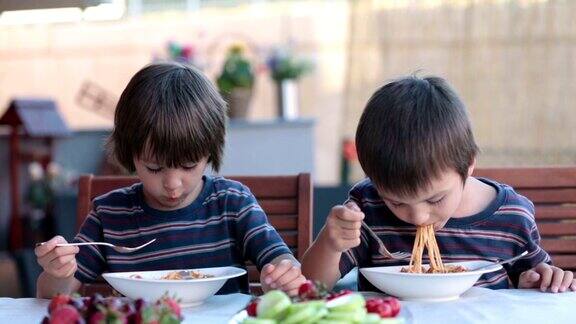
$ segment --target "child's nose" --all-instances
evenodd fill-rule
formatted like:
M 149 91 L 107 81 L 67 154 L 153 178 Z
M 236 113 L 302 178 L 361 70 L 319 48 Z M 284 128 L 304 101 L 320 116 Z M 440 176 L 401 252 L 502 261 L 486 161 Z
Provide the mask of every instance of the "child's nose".
M 173 175 L 168 174 L 164 179 L 163 183 L 164 187 L 167 191 L 173 191 L 180 187 L 182 183 L 179 177 L 177 177 Z
M 412 223 L 417 226 L 421 226 L 426 225 L 429 221 L 430 217 L 428 213 L 424 212 L 416 212 L 411 215 L 411 217 Z

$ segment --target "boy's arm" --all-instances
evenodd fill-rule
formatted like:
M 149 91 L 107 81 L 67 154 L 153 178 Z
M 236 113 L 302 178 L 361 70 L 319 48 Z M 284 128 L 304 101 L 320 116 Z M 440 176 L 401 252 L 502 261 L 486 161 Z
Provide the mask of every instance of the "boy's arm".
M 67 242 L 62 236 L 57 236 L 37 246 L 34 251 L 39 265 L 43 268 L 43 271 L 37 280 L 37 296 L 40 298 L 50 298 L 59 293 L 68 294 L 76 291 L 80 286 L 80 282 L 73 277 L 78 267 L 76 260 L 77 253 L 79 252 L 79 248 L 74 246 L 64 246 L 58 247 L 57 244 Z
M 506 269 L 514 287 L 518 287 L 520 275 L 526 271 L 535 267 L 541 263 L 551 264 L 551 259 L 547 252 L 540 247 L 540 236 L 535 222 L 531 222 L 525 226 L 530 226 L 530 234 L 525 236 L 526 243 L 524 247 L 529 253 L 525 257 L 510 265 L 505 266 Z M 519 254 L 524 251 L 518 251 Z
M 80 288 L 81 284 L 74 276 L 72 276 L 65 278 L 58 278 L 51 275 L 44 271 L 39 275 L 37 282 L 37 298 L 50 298 L 59 293 L 66 294 L 70 294 L 77 291 Z
M 56 247 L 55 243 L 67 243 L 64 238 L 58 236 L 40 246 L 36 247 L 35 251 L 38 262 L 44 270 L 37 280 L 37 296 L 40 298 L 50 298 L 59 293 L 69 294 L 78 290 L 83 282 L 93 282 L 105 269 L 106 265 L 104 256 L 102 250 L 97 246 L 67 247 Z M 81 229 L 72 242 L 103 241 L 101 221 L 93 209 L 82 225 Z
M 344 206 L 337 206 L 333 207 L 328 216 L 325 225 L 322 229 L 315 242 L 306 253 L 303 259 L 303 274 L 310 279 L 319 281 L 325 284 L 330 290 L 340 278 L 341 275 L 346 273 L 355 266 L 358 266 L 358 260 L 362 261 L 366 244 L 361 246 L 362 241 L 361 234 L 361 223 L 364 218 L 364 214 L 354 200 L 349 199 Z
M 330 243 L 325 237 L 327 236 L 321 232 L 316 240 L 303 256 L 302 263 L 302 273 L 309 279 L 319 281 L 325 284 L 328 289 L 332 289 L 341 276 L 339 266 L 342 253 L 330 248 Z

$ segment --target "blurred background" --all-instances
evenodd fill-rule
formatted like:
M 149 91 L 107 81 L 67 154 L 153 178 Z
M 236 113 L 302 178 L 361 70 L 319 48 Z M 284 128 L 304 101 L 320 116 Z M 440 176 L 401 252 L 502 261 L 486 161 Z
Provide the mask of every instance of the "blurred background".
M 38 272 L 32 250 L 34 244 L 58 233 L 70 240 L 75 233 L 76 178 L 82 173 L 115 174 L 122 172 L 107 162 L 102 145 L 111 128 L 115 104 L 131 76 L 149 62 L 170 59 L 194 65 L 214 81 L 230 104 L 230 123 L 222 175 L 311 173 L 314 181 L 314 234 L 319 230 L 330 207 L 344 200 L 351 184 L 364 177 L 356 159 L 353 142 L 356 125 L 366 101 L 377 88 L 393 78 L 413 73 L 440 75 L 453 84 L 469 108 L 477 141 L 482 151 L 478 162 L 479 166 L 572 165 L 576 162 L 576 116 L 573 102 L 576 85 L 576 1 L 566 0 L 205 0 L 0 0 L 0 296 L 33 296 Z M 22 234 L 15 233 L 14 219 L 20 222 Z

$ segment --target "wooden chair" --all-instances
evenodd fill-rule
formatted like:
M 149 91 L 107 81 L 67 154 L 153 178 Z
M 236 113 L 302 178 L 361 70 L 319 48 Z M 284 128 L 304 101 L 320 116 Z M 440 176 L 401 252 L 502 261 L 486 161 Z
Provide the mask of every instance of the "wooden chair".
M 238 181 L 249 187 L 252 192 L 267 215 L 270 222 L 276 229 L 297 258 L 300 259 L 312 242 L 312 188 L 310 174 L 302 173 L 297 175 L 285 176 L 248 176 L 226 177 Z M 109 191 L 134 184 L 139 181 L 136 177 L 118 176 L 104 176 L 82 175 L 79 180 L 77 219 L 78 230 L 90 211 L 92 199 Z M 254 265 L 248 264 L 248 274 L 251 290 L 254 294 L 261 292 L 259 285 L 259 273 Z M 84 285 L 81 294 L 89 294 L 97 291 L 101 293 L 110 292 L 110 288 L 102 284 Z
M 512 186 L 516 191 L 530 199 L 535 204 L 537 225 L 542 238 L 541 245 L 551 256 L 555 265 L 566 270 L 576 271 L 576 167 L 545 167 L 539 168 L 533 167 L 527 168 L 488 168 L 475 170 L 474 176 L 492 179 Z

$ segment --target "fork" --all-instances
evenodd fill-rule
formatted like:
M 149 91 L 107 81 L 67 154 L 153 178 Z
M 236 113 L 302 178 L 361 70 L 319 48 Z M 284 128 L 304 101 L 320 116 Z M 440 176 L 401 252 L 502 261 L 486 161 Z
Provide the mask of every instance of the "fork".
M 376 233 L 374 233 L 372 229 L 363 221 L 362 222 L 362 227 L 374 238 L 378 245 L 378 251 L 380 254 L 393 259 L 403 260 L 411 257 L 411 253 L 405 252 L 396 252 L 392 253 L 388 251 L 388 250 L 384 244 L 380 239 Z
M 139 246 L 133 247 L 128 247 L 115 245 L 110 243 L 102 242 L 92 242 L 70 243 L 62 243 L 56 244 L 57 247 L 70 246 L 74 246 L 95 245 L 99 245 L 106 246 L 110 247 L 116 251 L 122 253 L 128 253 L 136 251 L 143 248 L 148 245 L 154 242 L 157 239 L 155 239 L 150 240 L 150 241 Z M 37 246 L 45 245 L 46 241 L 42 243 L 38 243 Z
M 491 263 L 487 265 L 482 266 L 472 269 L 468 270 L 471 271 L 476 271 L 490 268 L 495 266 L 512 262 L 517 260 L 528 254 L 528 251 L 525 251 L 520 254 L 511 258 L 500 261 L 495 263 Z

